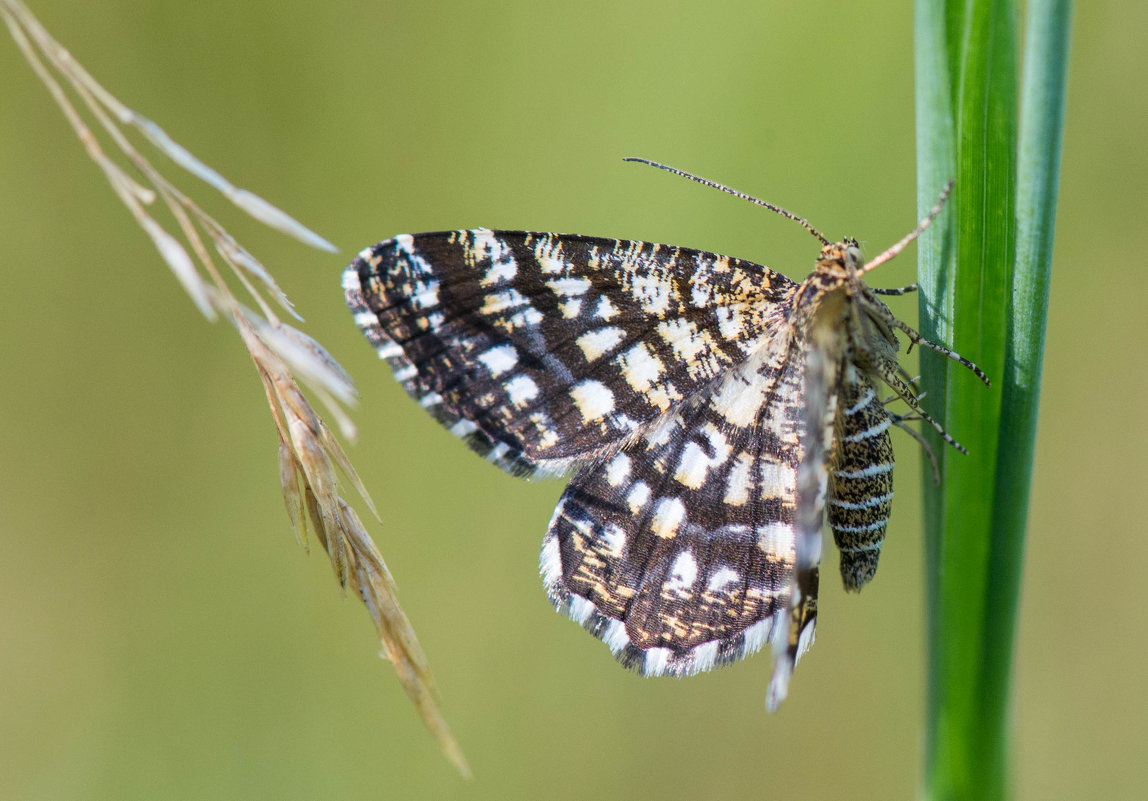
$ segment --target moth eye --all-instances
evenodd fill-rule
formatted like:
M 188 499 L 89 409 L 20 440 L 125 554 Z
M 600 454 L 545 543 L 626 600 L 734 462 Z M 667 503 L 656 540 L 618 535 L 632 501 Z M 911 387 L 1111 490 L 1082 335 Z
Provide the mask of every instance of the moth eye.
M 855 266 L 860 266 L 864 264 L 864 257 L 860 249 L 855 246 L 851 246 L 846 249 L 846 258 L 848 262 Z

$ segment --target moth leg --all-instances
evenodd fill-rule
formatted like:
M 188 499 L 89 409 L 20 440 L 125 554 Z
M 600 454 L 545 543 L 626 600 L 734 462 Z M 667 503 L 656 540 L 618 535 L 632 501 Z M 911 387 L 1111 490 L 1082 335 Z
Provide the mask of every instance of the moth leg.
M 947 443 L 963 454 L 967 455 L 968 451 L 947 432 L 939 423 L 919 406 L 919 396 L 912 389 L 896 372 L 890 365 L 883 362 L 877 365 L 877 371 L 880 377 L 896 394 L 898 398 L 907 404 L 915 415 L 932 426 Z M 901 420 L 912 419 L 903 416 Z
M 911 436 L 922 446 L 930 461 L 933 472 L 935 485 L 940 485 L 940 475 L 939 464 L 936 456 L 928 441 L 917 431 L 905 423 L 911 420 L 920 419 L 915 415 L 903 416 L 889 412 L 890 419 L 895 426 L 905 431 Z
M 991 386 L 991 382 L 980 368 L 974 363 L 946 347 L 923 338 L 917 331 L 895 317 L 891 311 L 881 303 L 865 307 L 869 313 L 878 317 L 889 326 L 903 331 L 912 343 L 935 351 L 960 364 L 970 370 L 988 386 Z
M 871 291 L 875 294 L 879 295 L 896 296 L 907 294 L 918 290 L 918 283 L 913 283 L 903 287 L 895 288 L 876 288 L 870 287 Z

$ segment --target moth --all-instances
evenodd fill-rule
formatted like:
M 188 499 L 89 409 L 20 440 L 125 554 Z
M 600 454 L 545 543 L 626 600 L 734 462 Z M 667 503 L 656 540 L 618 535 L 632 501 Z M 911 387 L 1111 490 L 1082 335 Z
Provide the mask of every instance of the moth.
M 899 363 L 897 332 L 962 364 L 989 384 L 979 367 L 903 324 L 878 296 L 916 289 L 870 289 L 863 276 L 904 250 L 940 213 L 951 183 L 929 215 L 907 236 L 866 263 L 855 239 L 830 242 L 801 217 L 727 187 L 658 163 L 634 159 L 741 197 L 798 222 L 822 243 L 814 270 L 801 283 L 753 262 L 670 245 L 563 234 L 478 229 L 396 236 L 362 251 L 342 275 L 346 299 L 358 326 L 409 394 L 435 418 L 493 464 L 517 476 L 571 476 L 543 539 L 539 568 L 552 605 L 601 639 L 621 663 L 646 675 L 689 675 L 741 659 L 772 643 L 776 659 L 766 701 L 772 710 L 785 697 L 793 667 L 815 638 L 822 522 L 827 518 L 841 556 L 844 587 L 858 591 L 875 574 L 891 508 L 893 456 L 889 429 L 917 418 L 935 427 L 952 446 L 964 451 L 921 407 L 913 381 Z M 911 411 L 893 414 L 877 393 L 882 384 Z

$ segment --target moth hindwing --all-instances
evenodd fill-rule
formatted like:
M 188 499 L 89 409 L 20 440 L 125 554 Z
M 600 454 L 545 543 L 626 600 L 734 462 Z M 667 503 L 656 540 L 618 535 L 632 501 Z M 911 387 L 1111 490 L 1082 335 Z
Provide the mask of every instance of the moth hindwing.
M 572 475 L 544 537 L 539 568 L 552 604 L 604 641 L 619 661 L 645 675 L 688 675 L 737 660 L 772 642 L 778 655 L 768 700 L 773 707 L 784 697 L 793 665 L 814 638 L 821 528 L 825 515 L 841 553 L 841 573 L 847 589 L 859 589 L 874 576 L 891 506 L 893 455 L 888 429 L 906 418 L 888 412 L 876 389 L 883 383 L 917 415 L 929 420 L 897 360 L 897 328 L 922 345 L 933 346 L 899 321 L 861 278 L 866 268 L 855 240 L 824 244 L 813 272 L 801 284 L 758 264 L 710 253 L 658 244 L 570 235 L 477 229 L 399 236 L 364 250 L 344 273 L 345 296 L 358 325 L 417 403 L 492 463 L 516 475 Z

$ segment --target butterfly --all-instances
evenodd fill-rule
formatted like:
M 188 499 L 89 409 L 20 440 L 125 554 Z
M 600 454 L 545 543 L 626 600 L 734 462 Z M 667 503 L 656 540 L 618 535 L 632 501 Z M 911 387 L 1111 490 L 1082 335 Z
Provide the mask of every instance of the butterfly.
M 955 360 L 989 383 L 982 370 L 949 349 L 921 338 L 877 296 L 916 289 L 873 290 L 862 277 L 903 250 L 939 215 L 952 183 L 926 218 L 904 238 L 867 263 L 853 238 L 831 243 L 803 218 L 735 190 L 655 162 L 631 158 L 733 194 L 798 222 L 822 243 L 814 271 L 800 283 L 753 262 L 670 245 L 564 234 L 478 229 L 399 235 L 363 250 L 342 276 L 346 299 L 358 326 L 417 403 L 492 464 L 519 476 L 571 476 L 543 539 L 539 569 L 552 604 L 603 641 L 621 663 L 646 675 L 689 675 L 740 659 L 772 643 L 776 658 L 766 702 L 772 710 L 785 697 L 793 667 L 815 638 L 822 523 L 827 519 L 840 553 L 844 587 L 858 591 L 875 574 L 893 497 L 891 428 L 913 420 L 924 420 L 957 449 L 964 451 L 922 408 L 913 380 L 898 362 L 898 334 Z M 909 407 L 908 415 L 894 414 L 877 393 L 882 384 Z

